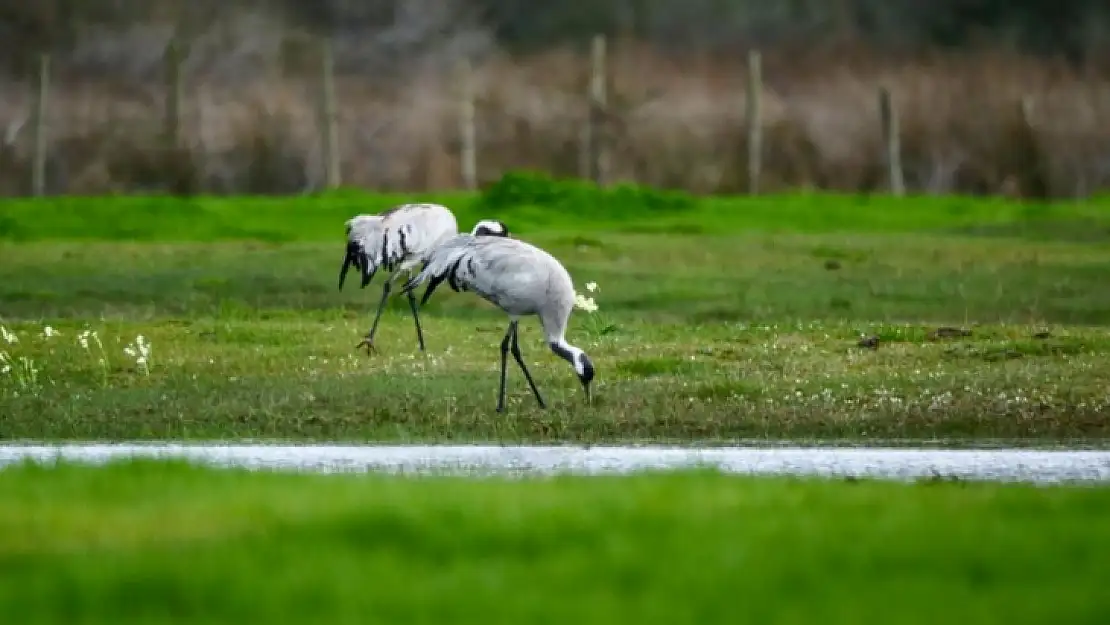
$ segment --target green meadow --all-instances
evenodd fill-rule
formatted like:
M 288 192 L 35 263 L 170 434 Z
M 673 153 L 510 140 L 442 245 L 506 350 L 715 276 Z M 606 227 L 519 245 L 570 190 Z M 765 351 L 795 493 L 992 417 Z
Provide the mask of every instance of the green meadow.
M 349 191 L 286 198 L 138 197 L 19 199 L 0 203 L 0 322 L 19 343 L 0 342 L 10 365 L 0 380 L 0 437 L 7 439 L 267 439 L 420 442 L 432 441 L 577 442 L 659 441 L 712 444 L 742 439 L 953 444 L 1104 444 L 1110 434 L 1110 288 L 1110 202 L 1030 203 L 955 197 L 896 198 L 816 194 L 711 199 L 623 186 L 609 190 L 522 174 L 510 176 L 479 194 L 388 196 Z M 420 313 L 429 350 L 420 354 L 406 301 L 396 296 L 383 316 L 373 356 L 354 349 L 370 325 L 382 283 L 337 290 L 345 218 L 415 199 L 441 201 L 454 209 L 464 232 L 480 218 L 501 218 L 516 236 L 545 247 L 565 262 L 580 290 L 595 281 L 597 312 L 575 311 L 567 339 L 588 351 L 598 370 L 594 402 L 588 406 L 569 366 L 546 349 L 534 318 L 521 323 L 521 349 L 550 407 L 539 410 L 518 370 L 510 367 L 508 412 L 495 414 L 500 342 L 508 320 L 475 295 L 441 289 Z M 130 355 L 140 334 L 151 348 L 144 363 Z

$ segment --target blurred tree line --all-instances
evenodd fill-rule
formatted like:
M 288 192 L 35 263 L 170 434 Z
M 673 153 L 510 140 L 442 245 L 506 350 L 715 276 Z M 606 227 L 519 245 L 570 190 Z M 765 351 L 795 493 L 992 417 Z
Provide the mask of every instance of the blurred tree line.
M 882 49 L 915 50 L 940 47 L 1001 46 L 1031 54 L 1061 56 L 1078 65 L 1103 54 L 1110 29 L 1110 3 L 1105 0 L 0 0 L 0 53 L 8 70 L 27 66 L 28 59 L 44 49 L 64 55 L 84 29 L 133 26 L 138 23 L 169 22 L 199 28 L 233 12 L 260 11 L 276 15 L 294 26 L 350 33 L 381 30 L 401 19 L 415 20 L 426 14 L 436 14 L 438 22 L 484 29 L 501 46 L 514 51 L 530 51 L 569 41 L 582 41 L 595 32 L 632 35 L 673 50 L 720 50 L 782 44 L 857 43 Z M 435 36 L 436 28 L 411 31 L 426 38 Z
M 877 47 L 914 50 L 932 47 L 1003 46 L 1034 54 L 1061 55 L 1080 63 L 1092 48 L 1098 47 L 1110 27 L 1110 3 L 1100 0 L 619 0 L 602 1 L 540 0 L 474 0 L 503 43 L 528 48 L 593 32 L 628 33 L 668 46 L 716 48 L 798 42 L 850 41 Z

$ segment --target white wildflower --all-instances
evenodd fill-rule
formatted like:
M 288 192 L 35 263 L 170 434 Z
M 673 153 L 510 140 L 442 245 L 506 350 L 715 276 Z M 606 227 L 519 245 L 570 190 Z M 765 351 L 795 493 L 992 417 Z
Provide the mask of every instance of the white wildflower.
M 581 294 L 577 293 L 575 295 L 575 307 L 583 310 L 587 312 L 594 312 L 598 310 L 598 306 L 597 305 L 592 297 L 586 297 Z
M 97 345 L 102 347 L 97 332 L 86 329 L 79 334 L 77 338 L 78 342 L 82 348 L 88 350 L 89 348 L 89 340 L 92 339 Z
M 60 334 L 60 333 L 48 325 L 43 327 L 43 336 L 48 339 Z
M 585 285 L 587 291 L 592 292 L 590 293 L 595 292 L 598 288 L 598 286 L 596 282 L 590 282 Z
M 18 337 L 14 333 L 10 331 L 4 326 L 0 326 L 0 338 L 3 338 L 4 341 L 9 344 L 13 344 L 18 343 Z
M 135 360 L 136 365 L 145 372 L 148 372 L 149 361 L 151 346 L 141 334 L 136 337 L 135 341 L 124 348 L 124 353 Z

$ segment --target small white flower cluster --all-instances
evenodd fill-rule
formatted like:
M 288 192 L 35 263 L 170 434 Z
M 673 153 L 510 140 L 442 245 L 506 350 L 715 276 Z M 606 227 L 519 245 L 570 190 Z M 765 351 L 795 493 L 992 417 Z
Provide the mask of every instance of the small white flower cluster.
M 99 368 L 100 377 L 102 385 L 107 386 L 108 382 L 108 363 L 107 356 L 102 343 L 96 331 L 86 329 L 79 333 L 77 337 L 78 344 L 88 353 L 90 357 L 95 357 Z M 90 339 L 96 345 L 100 352 L 99 356 L 94 356 L 90 347 Z
M 4 325 L 0 325 L 0 374 L 3 378 L 0 390 L 9 391 L 16 395 L 35 392 L 46 384 L 56 385 L 56 381 L 45 378 L 42 373 L 53 368 L 50 364 L 50 358 L 66 358 L 64 346 L 60 352 L 53 344 L 41 354 L 47 358 L 38 362 L 29 355 L 17 354 L 22 342 L 20 336 Z M 91 359 L 99 375 L 101 386 L 108 387 L 111 359 L 97 331 L 86 329 L 76 334 L 76 343 Z M 151 359 L 151 345 L 147 338 L 140 334 L 134 341 L 123 348 L 123 353 L 133 359 L 137 368 L 141 373 L 149 376 Z M 33 345 L 37 336 L 43 345 L 64 334 L 51 326 L 45 324 L 39 333 L 25 335 Z
M 12 371 L 13 361 L 11 355 L 6 351 L 0 348 L 0 374 L 8 374 Z M 19 340 L 16 334 L 4 326 L 0 325 L 0 337 L 6 344 L 11 345 L 17 344 Z
M 576 307 L 587 312 L 596 312 L 598 307 L 593 297 L 588 297 L 580 293 L 575 293 L 575 307 Z M 587 290 L 592 293 L 598 290 L 598 286 L 596 282 L 590 282 L 585 285 Z
M 135 360 L 136 365 L 146 374 L 149 375 L 149 361 L 151 346 L 141 334 L 136 337 L 135 341 L 124 348 L 124 353 Z
M 25 391 L 33 390 L 38 387 L 38 375 L 40 370 L 32 359 L 26 356 L 16 356 L 4 349 L 0 349 L 0 374 L 11 376 L 18 387 Z M 0 338 L 9 346 L 19 344 L 19 338 L 15 333 L 4 326 L 0 325 Z
M 25 356 L 14 358 L 6 352 L 0 350 L 0 374 L 6 375 L 13 374 L 20 386 L 26 389 L 36 384 L 40 370 L 35 364 L 33 360 Z
M 84 330 L 78 335 L 77 339 L 80 346 L 84 349 L 89 350 L 89 342 L 90 338 L 102 349 L 103 347 L 96 331 L 88 330 Z

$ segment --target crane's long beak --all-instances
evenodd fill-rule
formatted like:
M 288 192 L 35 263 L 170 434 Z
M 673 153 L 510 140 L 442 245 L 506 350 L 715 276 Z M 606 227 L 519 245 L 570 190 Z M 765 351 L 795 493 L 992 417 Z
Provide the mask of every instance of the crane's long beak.
M 591 388 L 590 383 L 584 383 L 583 386 L 585 397 L 585 401 L 587 405 L 592 404 Z
M 349 268 L 353 263 L 356 267 L 360 267 L 359 254 L 358 246 L 353 243 L 348 243 L 344 259 L 339 273 L 338 288 L 342 290 Z

